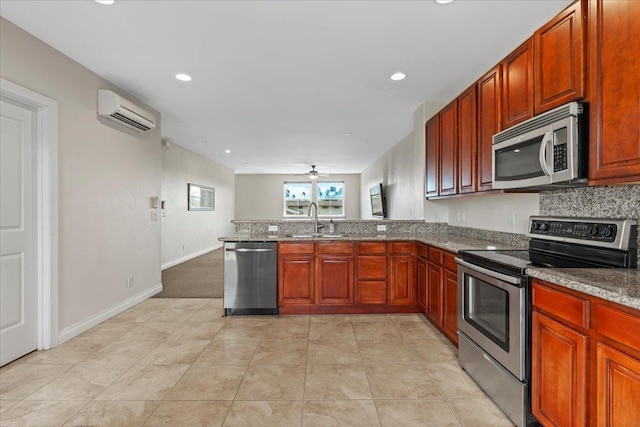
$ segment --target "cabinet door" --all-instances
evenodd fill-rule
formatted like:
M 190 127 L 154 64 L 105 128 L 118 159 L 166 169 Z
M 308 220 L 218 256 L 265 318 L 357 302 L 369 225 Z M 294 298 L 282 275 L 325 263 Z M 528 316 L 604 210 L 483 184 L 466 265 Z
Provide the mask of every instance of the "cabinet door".
M 439 180 L 440 173 L 439 166 L 439 146 L 438 142 L 439 132 L 439 125 L 438 114 L 428 121 L 425 126 L 425 164 L 426 168 L 425 183 L 425 197 L 438 196 Z
M 314 304 L 314 261 L 313 256 L 296 256 L 286 257 L 281 255 L 279 258 L 278 280 L 279 288 L 279 305 L 304 304 Z
M 443 289 L 444 293 L 443 304 L 443 329 L 448 338 L 457 345 L 457 274 L 455 271 L 444 269 Z
M 614 1 L 592 0 L 589 9 L 589 55 L 590 85 L 589 92 L 591 111 L 590 129 L 589 172 L 590 183 L 598 184 L 632 182 L 640 181 L 640 71 L 640 1 Z
M 532 39 L 530 38 L 513 52 L 502 62 L 503 83 L 503 124 L 505 129 L 516 124 L 533 117 L 533 58 Z
M 478 191 L 492 190 L 492 136 L 502 130 L 502 121 L 501 104 L 502 100 L 501 67 L 499 64 L 481 78 L 478 83 L 478 119 L 477 163 L 477 181 Z
M 440 266 L 430 262 L 428 264 L 427 296 L 426 305 L 426 311 L 425 315 L 436 325 L 442 325 L 442 312 L 443 314 L 442 303 L 443 268 Z
M 597 358 L 596 362 L 597 378 L 597 421 L 596 425 L 605 427 L 632 426 L 637 426 L 640 419 L 640 371 L 640 360 L 634 358 L 610 347 L 601 343 L 597 343 L 596 350 Z
M 580 427 L 586 425 L 587 419 L 587 383 L 588 337 L 546 316 L 534 311 L 532 319 L 532 412 L 542 424 L 547 425 Z
M 439 114 L 440 132 L 439 144 L 440 156 L 440 162 L 439 195 L 452 195 L 457 193 L 458 137 L 458 108 L 457 99 L 448 104 Z
M 534 109 L 536 114 L 549 110 L 564 104 L 584 97 L 585 77 L 585 31 L 586 25 L 583 25 L 583 9 L 581 0 L 571 5 L 534 33 L 534 46 L 535 104 Z
M 428 264 L 426 260 L 422 258 L 417 258 L 417 303 L 423 313 L 426 313 L 427 283 L 427 278 L 428 270 L 427 266 Z
M 388 280 L 389 288 L 389 303 L 393 305 L 410 305 L 416 303 L 413 256 L 392 255 L 388 257 L 389 267 L 389 276 Z
M 354 269 L 353 260 L 353 256 L 338 256 L 320 255 L 317 258 L 316 271 L 316 300 L 318 304 L 353 304 L 354 300 L 353 293 L 353 273 Z
M 458 97 L 459 154 L 458 152 L 458 175 L 459 193 L 476 192 L 477 162 L 477 116 L 476 112 L 477 108 L 476 86 L 474 85 Z

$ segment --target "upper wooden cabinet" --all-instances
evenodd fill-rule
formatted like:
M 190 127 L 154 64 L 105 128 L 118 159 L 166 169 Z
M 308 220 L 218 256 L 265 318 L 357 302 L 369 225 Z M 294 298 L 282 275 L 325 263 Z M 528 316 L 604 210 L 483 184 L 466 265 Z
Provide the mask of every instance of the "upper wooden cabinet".
M 425 197 L 438 196 L 440 170 L 438 136 L 439 138 L 439 116 L 436 115 L 425 123 L 425 163 L 426 167 L 425 184 Z
M 440 176 L 439 195 L 453 195 L 457 193 L 458 186 L 457 181 L 458 177 L 457 173 L 458 137 L 458 104 L 456 99 L 446 106 L 439 114 L 440 131 L 439 144 Z
M 459 142 L 458 147 L 458 193 L 464 193 L 476 192 L 477 188 L 477 119 L 477 106 L 476 85 L 474 85 L 461 94 L 458 98 L 458 138 Z
M 504 128 L 507 128 L 530 118 L 533 117 L 533 41 L 531 37 L 502 61 L 502 78 L 503 92 L 502 111 Z
M 591 184 L 602 184 L 632 182 L 640 182 L 640 9 L 640 1 L 614 1 L 592 0 L 589 9 L 589 57 L 590 147 L 589 151 L 590 159 L 589 176 Z
M 502 101 L 501 66 L 497 65 L 480 79 L 477 84 L 477 186 L 478 191 L 492 190 L 492 139 L 493 135 L 502 130 Z
M 584 97 L 586 82 L 585 55 L 586 3 L 583 8 L 583 0 L 571 5 L 534 33 L 534 65 L 535 87 L 534 112 L 538 114 L 564 104 Z

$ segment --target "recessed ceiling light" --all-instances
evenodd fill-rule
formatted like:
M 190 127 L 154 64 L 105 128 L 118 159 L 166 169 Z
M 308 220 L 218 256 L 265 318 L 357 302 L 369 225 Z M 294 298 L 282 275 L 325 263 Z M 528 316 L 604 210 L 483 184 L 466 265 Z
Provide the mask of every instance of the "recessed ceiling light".
M 231 152 L 231 150 L 230 149 L 226 149 L 225 152 L 226 154 L 230 154 Z
M 344 136 L 348 136 L 347 137 L 351 136 L 351 133 L 345 133 Z
M 110 5 L 114 4 L 114 0 L 95 0 L 97 3 L 105 5 Z
M 397 72 L 390 76 L 391 80 L 398 81 L 405 79 L 406 75 L 404 73 L 400 72 Z
M 193 78 L 189 75 L 183 73 L 179 73 L 175 75 L 175 78 L 181 81 L 185 81 L 185 82 L 193 80 L 191 79 Z
M 452 2 L 455 0 L 434 0 L 437 2 L 435 3 L 442 4 L 447 4 Z

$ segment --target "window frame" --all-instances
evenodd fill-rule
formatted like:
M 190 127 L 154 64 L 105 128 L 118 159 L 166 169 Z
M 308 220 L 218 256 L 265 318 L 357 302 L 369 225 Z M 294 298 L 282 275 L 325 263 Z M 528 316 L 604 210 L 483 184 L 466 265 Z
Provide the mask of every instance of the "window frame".
M 318 213 L 318 218 L 335 219 L 333 218 L 342 219 L 346 219 L 346 198 L 347 190 L 346 182 L 343 180 L 312 180 L 296 181 L 292 180 L 288 181 L 284 180 L 282 187 L 282 193 L 283 218 L 286 219 L 307 218 L 309 216 L 304 214 L 298 215 L 287 215 L 287 198 L 285 197 L 287 184 L 311 184 L 311 197 L 309 201 L 309 206 L 312 202 L 318 204 L 318 184 L 331 183 L 341 183 L 343 188 L 342 197 L 342 215 L 325 215 Z

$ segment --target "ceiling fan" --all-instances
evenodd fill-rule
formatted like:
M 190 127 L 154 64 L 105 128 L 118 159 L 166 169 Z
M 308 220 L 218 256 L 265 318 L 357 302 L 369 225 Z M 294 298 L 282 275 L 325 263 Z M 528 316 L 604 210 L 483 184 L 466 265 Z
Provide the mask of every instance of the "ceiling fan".
M 307 175 L 309 179 L 315 180 L 319 177 L 328 177 L 331 175 L 323 174 L 322 174 L 315 170 L 316 166 L 317 165 L 312 165 L 311 164 L 312 168 L 308 173 L 302 174 L 298 174 L 294 176 L 303 176 Z

